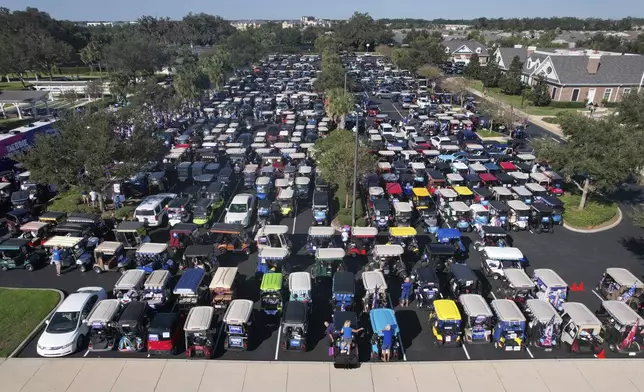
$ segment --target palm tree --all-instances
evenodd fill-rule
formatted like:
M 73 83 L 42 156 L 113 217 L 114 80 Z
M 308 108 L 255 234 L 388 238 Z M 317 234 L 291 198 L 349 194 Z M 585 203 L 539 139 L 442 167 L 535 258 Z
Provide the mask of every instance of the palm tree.
M 327 94 L 326 112 L 335 122 L 340 124 L 339 128 L 344 130 L 345 126 L 346 115 L 353 111 L 355 107 L 354 99 L 352 95 L 339 88 L 335 88 L 328 91 Z

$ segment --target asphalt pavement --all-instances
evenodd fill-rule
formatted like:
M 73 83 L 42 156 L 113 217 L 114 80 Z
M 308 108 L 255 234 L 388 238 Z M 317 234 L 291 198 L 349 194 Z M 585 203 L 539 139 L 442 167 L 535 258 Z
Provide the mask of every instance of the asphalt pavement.
M 537 234 L 529 232 L 511 232 L 515 244 L 529 260 L 528 275 L 534 268 L 552 268 L 571 286 L 583 284 L 583 291 L 570 292 L 568 302 L 583 302 L 593 311 L 599 309 L 601 301 L 593 289 L 607 267 L 619 266 L 628 269 L 638 276 L 644 275 L 641 257 L 644 248 L 638 240 L 642 232 L 632 224 L 626 215 L 623 222 L 612 230 L 594 234 L 581 234 L 569 231 L 561 226 L 556 226 L 554 234 Z M 284 351 L 279 346 L 279 320 L 269 318 L 258 313 L 252 333 L 250 350 L 242 352 L 224 351 L 221 333 L 217 337 L 218 347 L 215 357 L 219 359 L 251 361 L 329 361 L 323 322 L 331 320 L 331 308 L 329 301 L 331 291 L 330 282 L 323 282 L 314 287 L 313 310 L 309 320 L 308 347 L 306 352 Z M 547 352 L 534 349 L 510 353 L 495 349 L 493 345 L 465 345 L 459 348 L 436 348 L 428 321 L 428 311 L 416 308 L 413 302 L 409 308 L 395 307 L 400 329 L 400 335 L 404 351 L 403 359 L 410 361 L 438 361 L 565 358 L 574 356 L 563 350 Z M 70 293 L 83 286 L 102 286 L 110 293 L 119 276 L 115 273 L 96 274 L 92 272 L 81 273 L 75 269 L 57 278 L 52 266 L 30 273 L 19 269 L 0 274 L 0 286 L 54 288 Z M 294 249 L 293 254 L 288 260 L 294 271 L 308 271 L 313 263 L 313 257 L 301 253 L 313 218 L 308 203 L 300 203 L 294 217 L 281 219 L 280 224 L 288 225 Z M 238 266 L 241 279 L 235 297 L 254 300 L 259 310 L 259 281 L 255 277 L 257 252 L 248 256 L 240 254 L 222 256 L 220 260 L 221 266 Z M 125 354 L 117 352 L 89 353 L 82 351 L 74 355 L 78 357 L 146 357 L 147 353 Z M 390 101 L 381 101 L 381 111 L 397 121 L 405 113 L 399 105 L 394 106 Z M 531 125 L 527 131 L 530 137 L 556 137 L 544 129 Z M 348 269 L 356 273 L 367 260 L 357 257 L 346 259 Z M 471 246 L 468 264 L 475 270 L 480 270 L 480 256 Z M 20 357 L 37 357 L 35 339 L 21 352 Z M 168 241 L 168 229 L 158 229 L 152 233 L 154 242 Z M 396 305 L 400 289 L 399 281 L 392 281 L 389 285 L 393 304 Z M 491 281 L 489 299 L 494 299 L 498 283 Z M 361 354 L 362 359 L 367 359 L 369 346 L 363 342 Z M 419 231 L 419 244 L 422 249 L 428 238 Z M 475 240 L 474 234 L 467 234 L 470 243 Z M 632 198 L 637 195 L 630 193 L 624 197 Z

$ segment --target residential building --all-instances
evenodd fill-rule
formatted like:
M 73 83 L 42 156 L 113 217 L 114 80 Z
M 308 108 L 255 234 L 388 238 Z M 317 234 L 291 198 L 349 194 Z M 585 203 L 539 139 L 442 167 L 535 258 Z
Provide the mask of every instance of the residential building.
M 467 64 L 469 64 L 471 56 L 475 53 L 479 56 L 480 65 L 485 65 L 488 63 L 489 55 L 487 47 L 479 42 L 471 40 L 455 39 L 445 39 L 442 43 L 445 48 L 445 51 L 448 55 L 451 62 L 461 62 Z
M 619 102 L 623 96 L 633 91 L 641 91 L 644 81 L 644 56 L 611 52 L 603 52 L 591 50 L 539 49 L 535 47 L 522 47 L 518 46 L 514 48 L 499 48 L 495 51 L 494 55 L 503 71 L 507 71 L 514 57 L 518 56 L 523 63 L 522 78 L 526 84 L 533 85 L 539 75 L 543 75 L 548 86 L 553 101 L 588 102 L 599 104 L 603 102 Z
M 471 28 L 471 26 L 470 25 L 460 24 L 447 24 L 440 26 L 442 29 L 447 30 L 453 30 L 451 31 L 458 30 L 466 30 Z
M 240 30 L 246 30 L 250 28 L 257 28 L 266 23 L 265 21 L 259 20 L 240 20 L 238 21 L 231 21 L 231 25 L 237 29 Z

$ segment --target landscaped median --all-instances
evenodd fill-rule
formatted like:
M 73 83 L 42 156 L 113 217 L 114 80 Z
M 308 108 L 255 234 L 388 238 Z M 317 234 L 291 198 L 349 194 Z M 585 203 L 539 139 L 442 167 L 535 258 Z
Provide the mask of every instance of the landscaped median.
M 0 357 L 7 357 L 19 346 L 48 314 L 56 307 L 60 300 L 60 295 L 57 291 L 51 290 L 16 289 L 0 288 Z
M 613 202 L 592 197 L 589 197 L 583 210 L 578 209 L 581 198 L 581 195 L 567 193 L 560 198 L 565 204 L 565 211 L 563 216 L 565 224 L 573 229 L 586 230 L 600 229 L 610 225 L 618 220 L 620 215 L 617 204 Z

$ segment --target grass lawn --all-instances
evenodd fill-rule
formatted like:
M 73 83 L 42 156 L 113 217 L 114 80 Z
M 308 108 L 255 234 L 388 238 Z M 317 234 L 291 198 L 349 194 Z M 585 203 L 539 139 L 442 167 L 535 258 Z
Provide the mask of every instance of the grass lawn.
M 19 80 L 15 81 L 12 80 L 12 82 L 0 82 L 0 90 L 24 90 L 25 88 Z M 26 83 L 27 86 L 29 86 L 29 83 Z
M 351 216 L 352 208 L 350 207 L 347 209 L 344 208 L 345 202 L 345 198 L 346 192 L 343 186 L 336 190 L 335 197 L 338 201 L 340 209 L 337 215 L 338 219 L 342 225 L 351 225 L 352 221 Z M 362 201 L 358 189 L 358 194 L 356 198 L 356 226 L 366 226 L 366 222 L 364 218 L 365 213 L 363 207 Z M 352 189 L 350 192 L 350 198 L 351 196 Z
M 497 132 L 492 131 L 485 129 L 481 129 L 476 132 L 479 136 L 479 137 L 484 138 L 499 137 L 503 137 L 505 136 Z
M 576 228 L 581 228 L 588 229 L 603 225 L 615 218 L 618 212 L 616 203 L 600 200 L 591 196 L 589 197 L 583 210 L 578 210 L 578 206 L 582 195 L 566 193 L 561 199 L 565 204 L 564 220 L 567 224 Z
M 0 130 L 8 130 L 20 127 L 36 121 L 32 118 L 21 119 L 17 118 L 10 118 L 6 119 L 0 118 Z
M 522 99 L 521 95 L 516 96 L 503 94 L 499 88 L 490 88 L 488 91 L 488 95 L 501 101 L 511 106 L 516 109 L 523 111 L 530 115 L 541 116 L 549 116 L 553 117 L 561 113 L 577 112 L 581 109 L 572 109 L 549 107 L 537 107 L 530 104 L 530 101 Z M 468 85 L 474 89 L 482 92 L 484 91 L 483 82 L 476 80 L 468 80 Z
M 559 117 L 543 117 L 541 120 L 548 123 L 553 124 L 559 124 L 560 122 Z
M 32 290 L 20 289 L 0 289 L 0 357 L 7 357 L 29 334 L 45 317 L 57 304 L 60 298 L 58 293 L 51 291 Z

